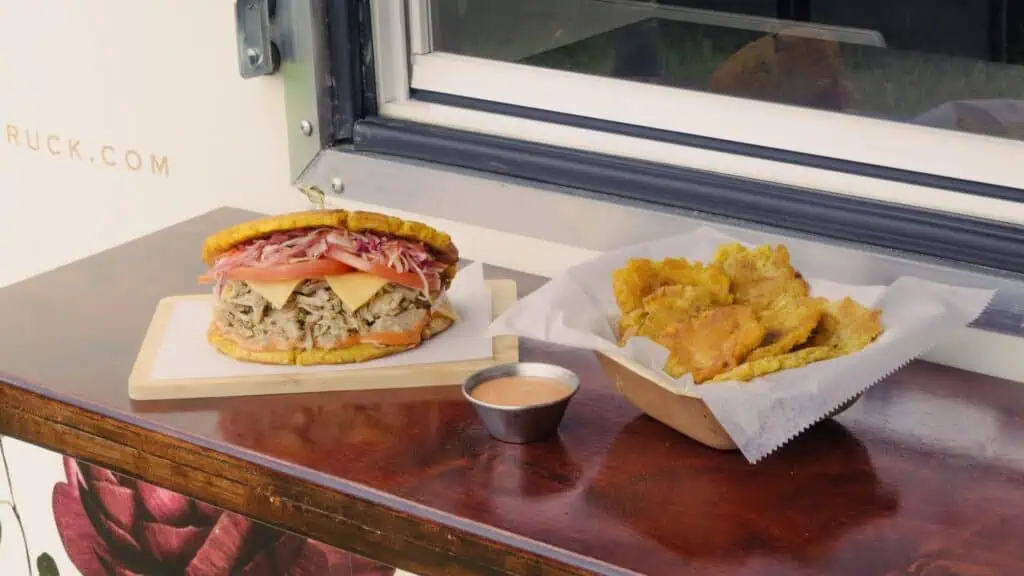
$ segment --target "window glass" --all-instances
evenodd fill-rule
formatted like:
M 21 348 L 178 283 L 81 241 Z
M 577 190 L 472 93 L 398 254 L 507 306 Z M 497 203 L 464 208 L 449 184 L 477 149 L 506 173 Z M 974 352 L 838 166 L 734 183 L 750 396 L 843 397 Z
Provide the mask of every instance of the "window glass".
M 611 0 L 432 0 L 434 50 L 585 73 L 868 116 L 1015 139 L 1024 139 L 1024 0 L 666 0 L 648 3 Z

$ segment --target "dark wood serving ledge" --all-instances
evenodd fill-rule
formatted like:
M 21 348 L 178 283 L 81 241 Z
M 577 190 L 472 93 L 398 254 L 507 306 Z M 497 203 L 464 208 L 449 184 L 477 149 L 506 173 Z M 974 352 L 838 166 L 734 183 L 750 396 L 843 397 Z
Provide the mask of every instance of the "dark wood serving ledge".
M 203 270 L 198 251 L 204 235 L 252 215 L 239 210 L 222 209 L 0 290 L 0 432 L 145 480 L 265 522 L 424 575 L 690 574 L 709 575 L 1005 575 L 1024 574 L 1024 386 L 922 362 L 913 363 L 873 389 L 847 413 L 808 432 L 758 465 L 748 465 L 739 454 L 710 451 L 645 417 L 618 396 L 591 353 L 523 342 L 522 358 L 563 364 L 582 374 L 583 390 L 569 408 L 559 440 L 527 446 L 506 445 L 490 440 L 455 387 L 172 402 L 132 402 L 125 383 L 157 301 L 167 295 L 200 292 L 194 280 Z M 543 279 L 516 275 L 522 293 L 538 287 Z

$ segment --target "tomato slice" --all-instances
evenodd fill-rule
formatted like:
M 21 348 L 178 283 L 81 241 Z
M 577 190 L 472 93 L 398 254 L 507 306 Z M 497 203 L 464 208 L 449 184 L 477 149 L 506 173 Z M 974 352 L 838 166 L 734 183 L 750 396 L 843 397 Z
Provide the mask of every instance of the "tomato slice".
M 331 246 L 325 254 L 330 258 L 348 265 L 357 270 L 383 278 L 391 282 L 415 289 L 424 289 L 424 283 L 421 277 L 414 272 L 399 272 L 382 264 L 372 263 L 336 247 Z
M 268 267 L 239 267 L 231 269 L 225 274 L 225 278 L 232 280 L 245 281 L 266 282 L 314 278 L 320 278 L 325 276 L 340 275 L 353 271 L 353 267 L 335 260 L 323 259 Z

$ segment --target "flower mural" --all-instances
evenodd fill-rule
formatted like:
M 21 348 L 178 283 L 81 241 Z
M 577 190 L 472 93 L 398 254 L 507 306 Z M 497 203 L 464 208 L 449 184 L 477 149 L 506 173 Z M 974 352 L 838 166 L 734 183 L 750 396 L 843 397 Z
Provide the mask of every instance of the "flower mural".
M 65 457 L 64 465 L 67 482 L 56 483 L 52 495 L 52 504 L 57 530 L 69 558 L 84 576 L 128 576 L 158 574 L 197 576 L 218 576 L 230 574 L 249 576 L 391 576 L 393 569 L 303 537 L 281 531 L 170 491 Z

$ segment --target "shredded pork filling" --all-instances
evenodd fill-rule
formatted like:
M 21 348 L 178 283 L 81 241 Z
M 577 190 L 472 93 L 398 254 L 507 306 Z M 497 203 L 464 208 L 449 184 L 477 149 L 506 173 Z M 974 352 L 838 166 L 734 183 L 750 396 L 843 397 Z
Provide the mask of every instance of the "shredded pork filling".
M 387 332 L 406 332 L 425 322 L 429 315 L 430 303 L 421 291 L 393 284 L 386 285 L 368 302 L 354 311 L 348 310 L 323 280 L 308 280 L 298 286 L 283 308 L 277 309 L 242 281 L 225 281 L 215 312 L 215 321 L 227 334 L 254 347 L 271 349 L 292 348 L 334 347 L 351 336 Z

